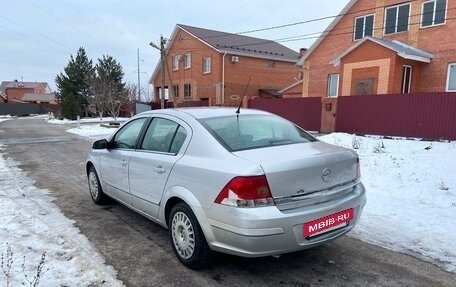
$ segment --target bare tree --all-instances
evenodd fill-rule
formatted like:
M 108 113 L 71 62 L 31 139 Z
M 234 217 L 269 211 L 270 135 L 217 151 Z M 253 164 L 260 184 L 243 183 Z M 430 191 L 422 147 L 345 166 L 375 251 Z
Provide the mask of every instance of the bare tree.
M 125 96 L 125 100 L 122 106 L 123 111 L 129 112 L 132 117 L 135 113 L 137 99 L 138 89 L 137 85 L 132 83 L 127 83 L 124 89 Z
M 102 59 L 98 59 L 98 62 L 95 68 L 97 74 L 92 88 L 94 92 L 93 100 L 99 112 L 109 114 L 116 121 L 123 104 L 128 101 L 128 95 L 125 91 L 125 85 L 122 81 L 124 73 L 121 66 L 115 59 L 110 56 L 103 55 Z
M 100 79 L 96 78 L 92 81 L 91 87 L 92 85 L 92 93 L 90 97 L 89 104 L 90 102 L 90 110 L 94 113 L 98 114 L 100 116 L 100 120 L 102 120 L 103 116 L 107 111 L 107 105 L 106 101 L 107 95 L 108 90 L 104 82 L 99 80 Z

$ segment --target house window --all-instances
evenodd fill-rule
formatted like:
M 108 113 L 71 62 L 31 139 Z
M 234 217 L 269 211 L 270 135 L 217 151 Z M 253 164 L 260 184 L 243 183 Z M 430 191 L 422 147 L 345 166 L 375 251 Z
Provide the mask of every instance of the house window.
M 366 78 L 362 79 L 357 79 L 355 82 L 355 88 L 354 95 L 372 95 L 373 93 L 373 87 L 374 79 L 372 78 Z
M 426 27 L 438 25 L 445 23 L 447 0 L 434 0 L 430 1 L 423 2 L 422 7 L 421 27 Z
M 184 84 L 184 97 L 186 98 L 190 98 L 191 96 L 191 84 Z
M 327 96 L 330 97 L 336 97 L 338 96 L 339 82 L 339 74 L 330 74 L 328 78 L 328 89 Z
M 386 15 L 385 20 L 385 29 L 384 34 L 391 34 L 395 33 L 408 31 L 409 18 L 410 8 L 410 3 L 406 3 L 408 4 L 404 4 L 387 8 L 385 14 Z
M 211 58 L 203 58 L 203 74 L 210 73 L 211 71 Z
M 174 71 L 178 70 L 179 69 L 179 65 L 180 55 L 176 56 L 175 55 L 172 59 L 172 67 Z
M 178 98 L 179 96 L 179 85 L 174 85 L 172 86 L 173 90 L 173 93 L 174 97 Z
M 276 64 L 277 63 L 273 60 L 269 60 L 271 61 L 268 61 L 268 67 L 271 68 L 275 68 Z
M 405 65 L 403 66 L 402 77 L 402 88 L 401 92 L 404 94 L 406 93 L 410 93 L 411 82 L 412 72 L 412 66 Z
M 447 81 L 447 86 L 446 91 L 451 92 L 456 92 L 456 63 L 451 63 L 453 64 L 449 64 L 448 70 Z
M 186 53 L 184 57 L 184 68 L 186 68 L 186 69 L 191 67 L 191 55 L 190 53 Z
M 354 39 L 357 40 L 364 38 L 366 36 L 371 36 L 373 35 L 374 21 L 374 15 L 366 15 L 368 16 L 364 16 L 356 18 L 355 19 L 355 26 Z

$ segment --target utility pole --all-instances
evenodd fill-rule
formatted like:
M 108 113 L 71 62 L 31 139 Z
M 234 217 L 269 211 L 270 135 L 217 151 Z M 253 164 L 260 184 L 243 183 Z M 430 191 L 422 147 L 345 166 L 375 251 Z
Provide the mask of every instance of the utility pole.
M 164 109 L 165 107 L 165 46 L 165 40 L 163 36 L 164 35 L 161 35 L 160 40 L 160 45 L 161 65 L 161 70 L 162 74 L 161 85 L 161 109 Z
M 137 65 L 138 71 L 137 69 L 138 75 L 138 85 L 137 90 L 138 88 L 138 101 L 141 102 L 141 94 L 140 77 L 140 64 L 139 51 L 139 47 L 137 50 Z
M 160 91 L 161 101 L 161 109 L 165 109 L 165 47 L 166 41 L 163 36 L 164 35 L 161 35 L 160 40 L 160 46 L 159 46 L 152 42 L 151 41 L 149 45 L 156 49 L 158 49 L 160 52 L 161 74 L 161 87 Z

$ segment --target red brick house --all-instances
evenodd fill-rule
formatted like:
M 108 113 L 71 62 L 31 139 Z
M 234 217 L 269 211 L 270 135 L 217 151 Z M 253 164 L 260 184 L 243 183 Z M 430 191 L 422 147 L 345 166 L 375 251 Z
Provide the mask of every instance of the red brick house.
M 283 98 L 293 98 L 302 97 L 302 85 L 303 81 L 301 80 L 298 81 L 290 85 L 279 91 Z
M 169 91 L 171 102 L 173 93 L 177 103 L 184 106 L 186 101 L 206 101 L 209 105 L 238 106 L 242 97 L 245 92 L 244 106 L 249 99 L 257 97 L 273 97 L 278 96 L 277 91 L 293 82 L 300 71 L 295 65 L 299 58 L 299 53 L 273 41 L 178 24 L 175 28 L 166 46 L 166 56 L 167 70 L 165 74 L 165 89 Z M 149 82 L 154 86 L 155 101 L 159 103 L 159 97 L 162 79 L 161 66 L 159 62 Z
M 20 81 L 14 80 L 16 81 L 3 81 L 0 86 L 0 103 L 5 103 L 7 102 L 11 103 L 16 102 L 21 102 L 23 97 L 27 93 L 50 93 L 49 87 L 47 83 L 33 82 L 26 82 Z
M 322 97 L 322 116 L 321 131 L 333 131 L 338 96 L 373 94 L 388 94 L 456 91 L 456 41 L 452 40 L 456 37 L 456 0 L 413 0 L 409 1 L 399 0 L 351 0 L 339 15 L 328 27 L 319 39 L 310 47 L 308 51 L 297 63 L 303 67 L 303 83 L 302 96 L 307 97 Z
M 21 101 L 26 103 L 41 104 L 51 104 L 56 105 L 58 104 L 56 100 L 55 93 L 25 93 L 21 99 Z

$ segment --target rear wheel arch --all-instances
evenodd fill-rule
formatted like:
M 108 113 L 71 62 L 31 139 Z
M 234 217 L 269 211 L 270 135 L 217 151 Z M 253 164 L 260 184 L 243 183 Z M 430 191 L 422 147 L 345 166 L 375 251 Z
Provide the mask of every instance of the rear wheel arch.
M 179 203 L 182 202 L 186 203 L 184 200 L 178 197 L 174 196 L 174 197 L 169 198 L 165 206 L 164 215 L 166 224 L 168 227 L 169 228 L 168 224 L 169 222 L 169 218 L 172 208 Z
M 195 207 L 198 209 L 202 207 L 200 202 L 197 198 L 192 192 L 185 188 L 181 186 L 175 186 L 168 189 L 162 197 L 162 203 L 165 203 L 159 214 L 160 221 L 164 222 L 167 227 L 168 223 L 169 215 L 174 205 L 178 204 L 179 202 L 183 202 L 187 204 L 192 210 L 199 221 L 200 221 L 200 217 Z

